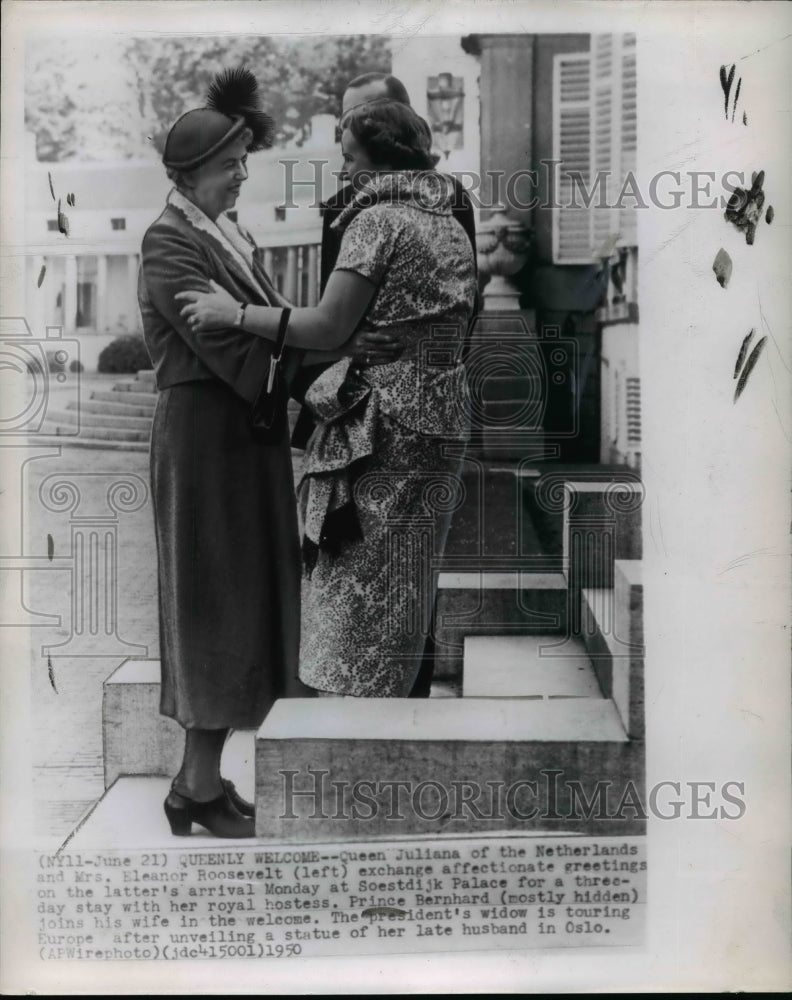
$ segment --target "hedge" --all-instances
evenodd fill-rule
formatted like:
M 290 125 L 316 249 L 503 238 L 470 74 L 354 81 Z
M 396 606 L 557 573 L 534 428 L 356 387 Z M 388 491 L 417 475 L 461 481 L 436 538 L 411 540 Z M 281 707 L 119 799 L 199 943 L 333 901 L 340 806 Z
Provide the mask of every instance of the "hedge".
M 98 359 L 98 371 L 102 373 L 125 374 L 133 374 L 142 369 L 150 369 L 152 365 L 142 335 L 136 334 L 119 336 L 104 348 L 101 352 Z

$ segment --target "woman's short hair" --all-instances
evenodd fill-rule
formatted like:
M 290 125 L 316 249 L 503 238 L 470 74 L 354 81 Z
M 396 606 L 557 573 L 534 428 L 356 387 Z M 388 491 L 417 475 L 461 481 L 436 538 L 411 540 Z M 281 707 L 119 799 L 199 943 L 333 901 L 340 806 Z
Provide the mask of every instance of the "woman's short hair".
M 354 108 L 343 118 L 342 127 L 348 128 L 375 166 L 389 166 L 395 170 L 430 169 L 437 160 L 431 154 L 431 131 L 427 123 L 407 105 L 390 99 L 379 98 Z

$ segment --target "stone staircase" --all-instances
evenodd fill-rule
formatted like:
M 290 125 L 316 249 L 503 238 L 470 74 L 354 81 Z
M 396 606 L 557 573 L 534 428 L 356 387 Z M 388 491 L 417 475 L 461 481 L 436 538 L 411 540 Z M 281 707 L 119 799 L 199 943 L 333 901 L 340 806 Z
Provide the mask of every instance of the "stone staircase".
M 510 811 L 475 821 L 476 832 L 602 834 L 602 818 L 572 815 L 571 785 L 590 793 L 601 779 L 620 792 L 644 788 L 643 609 L 641 573 L 640 484 L 630 470 L 595 467 L 532 469 L 516 465 L 467 476 L 466 506 L 460 509 L 440 571 L 436 620 L 436 679 L 459 690 L 460 696 L 425 699 L 288 699 L 277 702 L 257 732 L 238 733 L 235 753 L 246 794 L 255 783 L 258 840 L 282 843 L 322 843 L 446 835 L 471 831 L 470 815 L 406 815 L 362 821 L 351 811 L 341 819 L 323 791 L 316 791 L 326 808 L 328 822 L 317 821 L 313 796 L 284 817 L 282 773 L 325 768 L 347 789 L 362 781 L 427 783 L 450 789 L 461 780 L 479 789 L 534 781 L 539 775 L 564 774 L 557 800 L 540 787 L 535 818 Z M 130 815 L 129 805 L 151 817 L 145 847 L 170 843 L 159 801 L 179 763 L 184 734 L 174 722 L 159 715 L 159 662 L 129 659 L 105 681 L 103 717 L 106 796 L 74 845 L 123 835 L 112 817 Z M 609 835 L 642 833 L 641 817 L 609 817 Z
M 48 411 L 43 427 L 36 437 L 38 443 L 66 445 L 82 448 L 148 452 L 153 415 L 157 398 L 154 370 L 141 370 L 133 377 L 121 378 L 111 386 L 91 389 L 85 399 L 81 397 L 68 402 L 63 409 Z M 288 418 L 292 429 L 300 410 L 300 404 L 294 400 L 289 400 Z
M 152 420 L 157 397 L 154 370 L 142 370 L 133 377 L 120 379 L 110 389 L 92 389 L 87 399 L 72 400 L 62 411 L 48 412 L 41 437 L 53 439 L 55 443 L 85 448 L 148 452 Z

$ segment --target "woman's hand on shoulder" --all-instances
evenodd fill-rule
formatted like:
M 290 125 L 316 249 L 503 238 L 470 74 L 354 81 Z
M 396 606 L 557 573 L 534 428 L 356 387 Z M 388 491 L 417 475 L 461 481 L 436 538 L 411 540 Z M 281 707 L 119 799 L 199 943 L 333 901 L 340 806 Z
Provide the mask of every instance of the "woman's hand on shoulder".
M 186 303 L 180 312 L 194 331 L 199 332 L 206 330 L 219 329 L 234 326 L 240 303 L 225 289 L 213 280 L 210 280 L 212 292 L 187 291 L 176 293 L 175 299 Z

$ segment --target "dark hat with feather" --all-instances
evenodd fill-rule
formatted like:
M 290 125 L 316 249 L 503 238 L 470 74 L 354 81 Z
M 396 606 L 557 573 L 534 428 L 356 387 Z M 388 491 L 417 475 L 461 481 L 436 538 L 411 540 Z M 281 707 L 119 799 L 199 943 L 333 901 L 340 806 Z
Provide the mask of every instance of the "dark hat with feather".
M 257 80 L 247 68 L 229 69 L 216 76 L 208 91 L 205 107 L 187 112 L 178 119 L 168 133 L 162 161 L 166 167 L 186 171 L 199 167 L 243 134 L 247 128 L 253 134 L 247 146 L 248 151 L 255 152 L 273 146 L 274 122 L 267 114 L 261 111 Z

